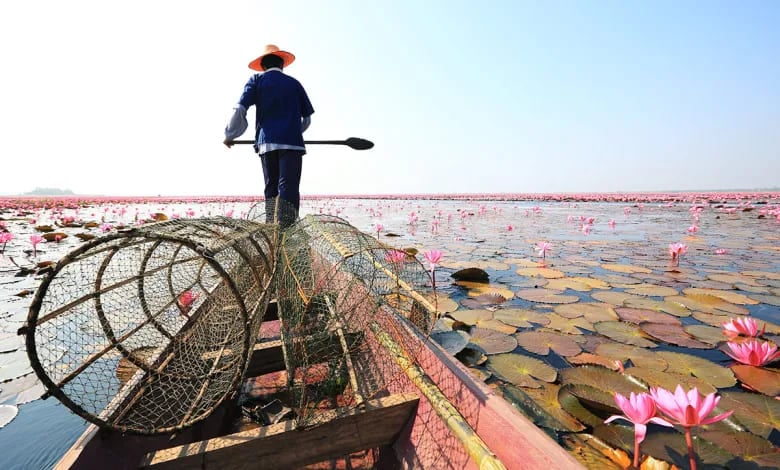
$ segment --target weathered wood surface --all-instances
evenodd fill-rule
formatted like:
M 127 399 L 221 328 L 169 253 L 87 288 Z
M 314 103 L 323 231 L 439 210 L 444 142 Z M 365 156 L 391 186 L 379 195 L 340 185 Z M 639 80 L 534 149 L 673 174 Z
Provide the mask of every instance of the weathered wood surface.
M 147 455 L 141 463 L 143 468 L 166 469 L 223 469 L 294 468 L 319 462 L 361 450 L 392 444 L 414 414 L 419 399 L 416 393 L 405 393 L 366 401 L 363 409 L 333 410 L 322 413 L 319 426 L 297 429 L 293 420 L 203 441 L 162 450 Z

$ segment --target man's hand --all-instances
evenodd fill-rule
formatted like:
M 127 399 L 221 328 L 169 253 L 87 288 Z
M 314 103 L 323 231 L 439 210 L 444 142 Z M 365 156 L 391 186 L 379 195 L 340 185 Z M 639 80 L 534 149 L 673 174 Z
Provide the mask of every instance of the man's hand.
M 226 147 L 231 148 L 234 144 L 234 142 L 232 140 L 226 139 L 223 142 L 223 143 Z

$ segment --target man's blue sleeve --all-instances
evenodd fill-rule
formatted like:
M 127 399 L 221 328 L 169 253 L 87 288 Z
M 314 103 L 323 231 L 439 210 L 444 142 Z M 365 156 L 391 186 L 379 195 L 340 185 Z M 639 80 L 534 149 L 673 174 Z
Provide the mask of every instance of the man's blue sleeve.
M 247 109 L 251 106 L 256 104 L 256 88 L 260 75 L 255 73 L 248 81 L 244 87 L 242 94 L 239 101 L 240 105 Z
M 314 110 L 305 90 L 301 85 L 300 90 L 300 97 L 301 103 L 300 101 L 301 115 L 303 117 L 307 117 L 313 114 Z

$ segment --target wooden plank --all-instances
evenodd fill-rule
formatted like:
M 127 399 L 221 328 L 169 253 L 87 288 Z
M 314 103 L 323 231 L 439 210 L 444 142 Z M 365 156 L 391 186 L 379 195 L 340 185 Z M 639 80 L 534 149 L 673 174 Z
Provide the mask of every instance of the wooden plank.
M 272 468 L 294 468 L 323 461 L 362 450 L 391 444 L 414 414 L 419 400 L 415 393 L 406 393 L 366 401 L 364 409 L 347 409 L 325 411 L 319 417 L 322 424 L 307 428 L 296 428 L 294 421 L 287 421 L 222 437 L 171 448 L 147 454 L 140 464 L 142 468 L 169 469 L 198 468 L 203 469 Z

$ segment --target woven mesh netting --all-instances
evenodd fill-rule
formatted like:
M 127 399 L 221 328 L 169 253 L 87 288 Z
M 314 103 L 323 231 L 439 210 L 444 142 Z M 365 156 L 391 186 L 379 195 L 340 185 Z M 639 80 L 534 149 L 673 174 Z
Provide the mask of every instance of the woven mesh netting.
M 388 385 L 404 373 L 386 350 L 380 347 L 377 338 L 381 336 L 383 344 L 392 344 L 404 350 L 405 356 L 414 361 L 418 348 L 424 347 L 421 341 L 408 341 L 410 323 L 427 335 L 435 322 L 435 296 L 431 295 L 431 277 L 419 260 L 405 252 L 386 246 L 337 217 L 309 215 L 283 232 L 278 261 L 277 296 L 289 386 L 298 426 L 309 426 L 318 424 L 318 411 L 322 409 L 349 409 L 360 406 L 364 401 L 386 394 Z
M 172 220 L 116 233 L 89 242 L 63 258 L 41 285 L 32 304 L 25 329 L 27 348 L 34 369 L 53 395 L 78 414 L 101 427 L 140 434 L 156 434 L 179 430 L 204 418 L 237 389 L 271 295 L 279 233 L 278 226 L 219 217 L 204 219 Z

